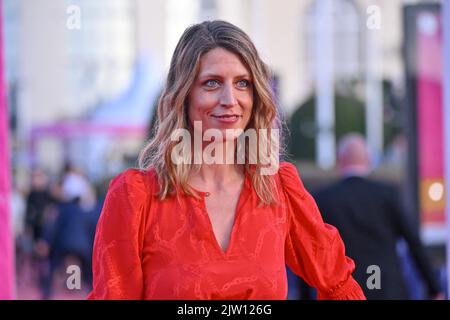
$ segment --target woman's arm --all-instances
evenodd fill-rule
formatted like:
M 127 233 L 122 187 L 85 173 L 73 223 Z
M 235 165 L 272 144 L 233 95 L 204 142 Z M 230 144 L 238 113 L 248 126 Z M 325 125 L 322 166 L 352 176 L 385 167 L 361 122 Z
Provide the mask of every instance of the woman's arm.
M 294 273 L 303 278 L 309 285 L 318 289 L 318 299 L 365 299 L 362 289 L 351 275 L 355 267 L 353 260 L 346 256 L 343 242 L 336 228 L 323 222 L 321 215 L 314 200 L 304 187 L 295 167 L 289 163 L 282 163 L 279 172 L 287 204 L 289 220 L 289 227 L 286 241 L 285 254 L 287 263 Z
M 141 299 L 143 288 L 143 275 L 141 267 L 141 249 L 143 241 L 144 217 L 147 210 L 149 190 L 144 174 L 138 170 L 130 169 L 119 175 L 111 182 L 96 230 L 93 253 L 93 289 L 87 299 Z

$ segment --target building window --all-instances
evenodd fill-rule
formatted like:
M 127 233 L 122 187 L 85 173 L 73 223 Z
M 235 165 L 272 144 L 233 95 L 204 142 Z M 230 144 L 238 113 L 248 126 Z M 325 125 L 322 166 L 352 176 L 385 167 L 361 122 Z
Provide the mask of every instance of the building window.
M 351 0 L 332 0 L 332 10 L 331 14 L 332 20 L 332 32 L 331 36 L 334 42 L 333 49 L 333 66 L 334 76 L 336 81 L 347 80 L 353 80 L 361 75 L 362 58 L 361 47 L 361 19 L 356 6 Z M 314 55 L 315 42 L 318 32 L 318 23 L 323 17 L 319 12 L 319 7 L 322 1 L 329 1 L 327 0 L 315 0 L 307 10 L 305 22 L 306 24 L 305 32 L 306 50 L 306 65 L 310 75 L 314 74 L 316 63 Z
M 136 56 L 136 47 L 135 4 L 134 0 L 80 0 L 75 2 L 67 0 L 67 5 L 76 5 L 80 7 L 81 19 L 80 29 L 68 30 L 69 83 L 72 89 L 74 107 L 85 109 L 94 106 L 119 94 L 127 87 L 132 74 L 132 69 Z

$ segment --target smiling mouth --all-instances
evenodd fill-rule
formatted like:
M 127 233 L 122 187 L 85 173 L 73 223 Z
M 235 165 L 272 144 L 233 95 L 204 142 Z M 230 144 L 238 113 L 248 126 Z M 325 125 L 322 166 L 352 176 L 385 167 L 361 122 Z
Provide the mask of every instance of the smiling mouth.
M 237 115 L 223 115 L 219 116 L 215 115 L 211 115 L 211 117 L 219 119 L 228 119 L 232 120 L 233 119 L 237 119 L 243 116 Z

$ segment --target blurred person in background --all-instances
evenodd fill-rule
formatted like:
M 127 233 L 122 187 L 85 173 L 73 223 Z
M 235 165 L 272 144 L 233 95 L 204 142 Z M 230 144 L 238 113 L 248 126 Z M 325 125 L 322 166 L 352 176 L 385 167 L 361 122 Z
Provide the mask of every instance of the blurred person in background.
M 31 237 L 25 237 L 25 225 L 26 203 L 26 192 L 17 186 L 16 179 L 12 179 L 13 185 L 11 195 L 11 227 L 15 242 L 16 266 L 16 271 L 19 276 L 17 280 L 20 282 L 23 269 L 30 261 L 32 244 Z M 15 173 L 13 173 L 12 177 L 15 177 Z
M 50 190 L 50 182 L 47 174 L 42 168 L 35 168 L 31 174 L 31 184 L 26 203 L 26 230 L 31 237 L 36 241 L 42 237 L 42 226 L 44 219 L 44 215 L 46 210 L 55 200 Z
M 16 241 L 22 236 L 25 230 L 25 221 L 26 207 L 25 192 L 16 186 L 15 180 L 13 182 L 13 186 L 11 194 L 11 220 L 12 224 L 11 225 L 13 234 Z
M 409 299 L 401 264 L 396 248 L 398 240 L 403 238 L 407 243 L 413 258 L 418 267 L 427 287 L 428 298 L 443 298 L 437 280 L 423 246 L 419 237 L 419 232 L 405 212 L 399 191 L 396 186 L 383 182 L 374 181 L 368 178 L 371 168 L 371 163 L 365 140 L 361 135 L 354 133 L 343 136 L 338 145 L 337 165 L 342 178 L 336 183 L 315 193 L 315 198 L 325 221 L 337 227 L 341 234 L 346 247 L 346 254 L 355 261 L 356 267 L 354 275 L 364 291 L 367 299 Z M 368 288 L 367 281 L 372 272 L 367 270 L 372 264 L 380 268 L 380 288 Z
M 49 261 L 49 267 L 43 288 L 43 299 L 50 299 L 54 292 L 54 285 L 58 288 L 64 287 L 66 278 L 66 268 L 71 265 L 75 265 L 80 267 L 83 283 L 83 285 L 91 286 L 91 268 L 92 236 L 90 233 L 93 229 L 92 225 L 95 225 L 98 217 L 98 208 L 97 201 L 94 189 L 89 181 L 85 176 L 80 169 L 70 165 L 66 165 L 60 181 L 61 183 L 58 193 L 59 197 L 58 201 L 54 209 L 54 213 L 46 222 L 46 228 L 44 234 L 44 238 L 48 247 Z
M 26 201 L 25 224 L 25 230 L 21 239 L 21 244 L 24 254 L 21 259 L 24 263 L 23 269 L 25 271 L 19 277 L 25 282 L 31 281 L 42 285 L 42 281 L 48 269 L 47 265 L 48 249 L 47 243 L 44 238 L 44 233 L 47 217 L 56 200 L 50 189 L 50 179 L 46 171 L 41 168 L 37 167 L 32 170 L 31 175 L 30 187 Z M 25 279 L 29 277 L 28 272 L 25 272 L 28 268 L 31 273 L 31 279 Z

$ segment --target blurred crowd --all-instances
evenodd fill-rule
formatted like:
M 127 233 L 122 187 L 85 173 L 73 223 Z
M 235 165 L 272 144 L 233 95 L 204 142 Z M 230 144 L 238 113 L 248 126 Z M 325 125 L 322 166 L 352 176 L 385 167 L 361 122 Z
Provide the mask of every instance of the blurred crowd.
M 19 299 L 30 295 L 26 292 L 33 289 L 35 295 L 28 298 L 48 299 L 60 298 L 57 292 L 68 292 L 67 281 L 69 274 L 66 273 L 68 267 L 74 265 L 80 268 L 80 281 L 83 292 L 89 291 L 92 282 L 91 257 L 96 225 L 100 214 L 103 203 L 102 197 L 97 195 L 98 191 L 81 170 L 70 164 L 66 164 L 61 173 L 54 179 L 42 168 L 33 169 L 30 176 L 30 184 L 28 190 L 19 190 L 15 188 L 12 201 L 12 224 L 16 246 L 16 262 L 17 294 Z

